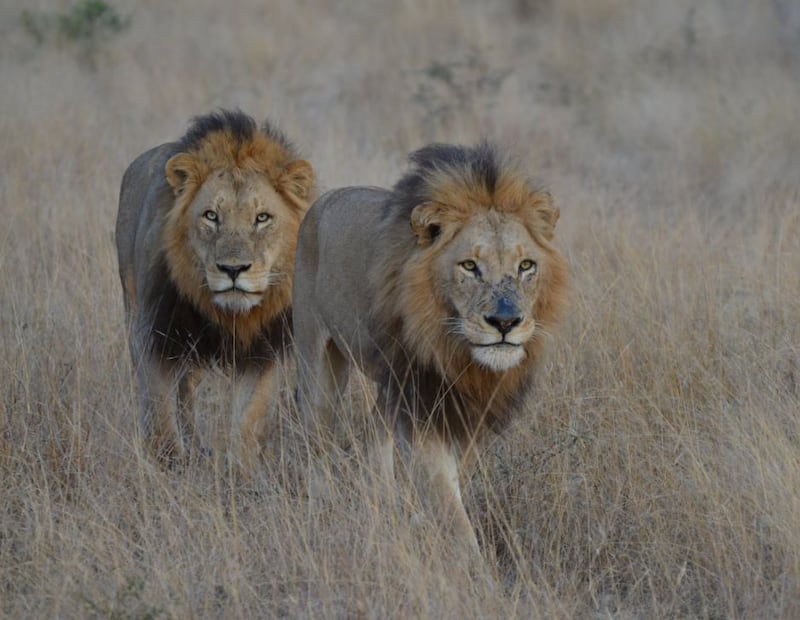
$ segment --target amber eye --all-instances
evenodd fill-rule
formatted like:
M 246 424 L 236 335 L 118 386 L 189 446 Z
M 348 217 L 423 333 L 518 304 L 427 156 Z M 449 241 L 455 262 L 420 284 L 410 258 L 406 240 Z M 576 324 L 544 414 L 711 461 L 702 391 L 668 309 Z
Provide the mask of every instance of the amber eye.
M 271 215 L 267 213 L 259 213 L 256 217 L 256 223 L 259 224 L 265 223 L 272 219 Z
M 520 273 L 527 272 L 531 272 L 535 274 L 537 270 L 537 263 L 529 259 L 524 259 L 519 265 L 519 269 Z
M 476 262 L 473 260 L 466 260 L 462 262 L 461 261 L 460 266 L 467 271 L 472 272 L 477 272 L 478 268 Z
M 218 220 L 218 215 L 215 211 L 211 210 L 208 210 L 203 213 L 203 217 L 208 220 L 212 222 L 217 222 Z

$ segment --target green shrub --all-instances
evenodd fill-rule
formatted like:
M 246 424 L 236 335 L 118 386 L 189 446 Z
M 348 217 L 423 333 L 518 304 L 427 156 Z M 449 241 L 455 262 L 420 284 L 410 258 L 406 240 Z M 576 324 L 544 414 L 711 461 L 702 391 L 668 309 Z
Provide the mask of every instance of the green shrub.
M 48 42 L 60 46 L 71 46 L 76 49 L 80 59 L 94 69 L 96 65 L 96 58 L 101 46 L 108 42 L 112 36 L 125 31 L 131 24 L 131 16 L 121 16 L 115 8 L 103 0 L 84 0 L 74 5 L 68 12 L 55 14 L 35 13 L 26 9 L 21 14 L 20 21 L 23 28 L 34 40 L 37 46 L 41 46 Z

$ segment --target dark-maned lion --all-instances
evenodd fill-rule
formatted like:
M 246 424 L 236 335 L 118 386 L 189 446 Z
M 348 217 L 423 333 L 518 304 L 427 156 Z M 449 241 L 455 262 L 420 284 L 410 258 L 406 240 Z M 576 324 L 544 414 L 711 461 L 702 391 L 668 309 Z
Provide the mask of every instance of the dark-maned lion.
M 137 377 L 141 430 L 153 451 L 163 461 L 184 457 L 191 436 L 192 370 L 215 361 L 235 367 L 238 393 L 246 395 L 232 426 L 235 459 L 249 469 L 264 431 L 268 397 L 274 389 L 274 363 L 288 345 L 293 264 L 297 231 L 313 195 L 313 172 L 309 163 L 299 159 L 290 143 L 268 122 L 259 128 L 253 119 L 238 111 L 223 111 L 195 118 L 187 133 L 179 141 L 163 144 L 142 154 L 129 166 L 122 181 L 116 230 L 116 238 L 132 360 Z
M 378 408 L 385 434 L 381 456 L 385 476 L 393 476 L 393 444 L 397 447 L 429 508 L 448 519 L 456 536 L 474 550 L 478 543 L 461 501 L 457 467 L 461 457 L 487 429 L 496 429 L 518 410 L 530 391 L 533 368 L 542 356 L 543 335 L 555 326 L 566 302 L 567 266 L 552 242 L 559 213 L 548 194 L 536 189 L 495 147 L 484 143 L 474 148 L 433 144 L 410 155 L 413 168 L 390 190 L 355 186 L 327 192 L 312 205 L 299 232 L 293 299 L 295 344 L 298 361 L 298 406 L 309 431 L 324 442 L 332 422 L 333 405 L 347 382 L 349 365 L 354 364 L 378 384 Z

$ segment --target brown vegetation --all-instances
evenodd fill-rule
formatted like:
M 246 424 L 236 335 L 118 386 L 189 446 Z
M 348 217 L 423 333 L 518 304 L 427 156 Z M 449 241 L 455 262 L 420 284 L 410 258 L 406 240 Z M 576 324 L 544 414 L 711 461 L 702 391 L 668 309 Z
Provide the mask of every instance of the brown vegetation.
M 467 10 L 446 2 L 402 3 L 270 3 L 243 0 L 233 7 L 213 2 L 142 3 L 131 16 L 130 27 L 102 42 L 89 67 L 65 44 L 36 43 L 17 22 L 26 2 L 1 6 L 0 143 L 0 614 L 9 617 L 594 617 L 799 617 L 800 607 L 800 189 L 796 167 L 800 150 L 800 14 L 792 2 L 585 0 L 473 3 Z M 404 154 L 432 140 L 473 143 L 486 134 L 521 151 L 533 175 L 549 185 L 561 208 L 559 235 L 573 274 L 571 311 L 550 349 L 526 415 L 491 445 L 467 487 L 466 504 L 495 580 L 478 579 L 450 561 L 433 523 L 410 524 L 373 489 L 349 437 L 359 426 L 341 428 L 342 448 L 317 465 L 332 484 L 309 500 L 286 378 L 284 404 L 262 473 L 248 486 L 234 481 L 218 456 L 193 462 L 180 472 L 162 472 L 140 449 L 112 232 L 121 173 L 136 153 L 184 131 L 187 117 L 218 106 L 239 107 L 258 117 L 274 117 L 314 163 L 323 189 L 352 183 L 386 185 L 393 181 Z M 198 428 L 213 446 L 225 446 L 231 386 L 220 374 L 201 384 Z M 373 396 L 354 381 L 352 410 L 364 412 Z M 43 11 L 65 10 L 56 0 L 36 4 Z

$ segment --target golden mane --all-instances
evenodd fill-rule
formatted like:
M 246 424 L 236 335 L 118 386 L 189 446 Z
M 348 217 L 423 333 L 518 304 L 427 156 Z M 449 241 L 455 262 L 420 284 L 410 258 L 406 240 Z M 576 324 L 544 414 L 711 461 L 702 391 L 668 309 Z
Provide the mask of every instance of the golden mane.
M 175 201 L 167 216 L 163 233 L 163 243 L 169 272 L 181 295 L 190 300 L 203 315 L 235 338 L 237 345 L 247 349 L 267 326 L 291 305 L 293 265 L 297 231 L 310 201 L 313 197 L 306 188 L 310 185 L 310 170 L 304 162 L 298 160 L 291 146 L 277 131 L 266 125 L 259 130 L 247 116 L 248 125 L 242 127 L 234 124 L 241 119 L 232 112 L 222 116 L 201 117 L 197 122 L 208 124 L 208 119 L 222 121 L 207 127 L 194 127 L 182 141 L 184 149 L 167 162 L 165 174 L 175 191 Z M 247 174 L 263 174 L 283 199 L 291 218 L 291 231 L 287 236 L 289 246 L 279 270 L 285 276 L 276 284 L 268 288 L 261 303 L 246 313 L 225 312 L 213 303 L 211 294 L 196 266 L 188 241 L 189 225 L 184 215 L 208 176 L 221 171 L 231 172 L 234 185 L 241 184 Z
M 154 146 L 135 158 L 125 171 L 121 183 L 115 235 L 132 364 L 136 376 L 140 432 L 152 452 L 162 463 L 171 465 L 184 460 L 199 438 L 195 435 L 192 414 L 197 373 L 218 362 L 236 378 L 236 400 L 230 428 L 232 465 L 248 477 L 257 463 L 265 433 L 270 401 L 277 395 L 277 363 L 289 353 L 293 265 L 299 227 L 314 192 L 312 164 L 299 158 L 288 140 L 267 122 L 259 127 L 254 119 L 238 110 L 221 110 L 193 118 L 187 132 L 179 140 Z
M 376 441 L 381 483 L 395 476 L 395 456 L 400 456 L 426 514 L 434 514 L 464 548 L 479 554 L 480 547 L 460 497 L 459 466 L 488 432 L 497 431 L 523 409 L 533 384 L 533 369 L 542 356 L 546 335 L 562 315 L 566 299 L 567 264 L 552 242 L 559 213 L 548 194 L 538 188 L 495 148 L 484 143 L 475 147 L 433 144 L 410 155 L 413 168 L 390 190 L 372 187 L 348 187 L 328 192 L 316 202 L 303 222 L 298 238 L 293 313 L 294 342 L 298 362 L 296 397 L 299 415 L 313 449 L 323 452 L 335 441 L 335 423 L 345 399 L 351 369 L 358 368 L 377 388 L 371 433 Z
M 461 426 L 464 432 L 475 432 L 499 422 L 490 416 L 502 417 L 527 388 L 532 368 L 542 357 L 545 335 L 558 324 L 567 302 L 568 267 L 565 260 L 552 243 L 554 228 L 560 214 L 548 193 L 534 188 L 513 163 L 499 160 L 494 149 L 487 145 L 480 145 L 476 158 L 455 161 L 444 158 L 433 164 L 424 158 L 430 156 L 431 146 L 411 156 L 419 166 L 396 185 L 392 205 L 396 215 L 395 225 L 387 231 L 392 237 L 388 244 L 396 250 L 376 267 L 376 276 L 382 276 L 376 313 L 383 322 L 402 325 L 402 347 L 423 365 L 435 368 L 471 412 L 470 419 L 446 422 L 452 431 Z M 441 327 L 449 311 L 431 276 L 433 265 L 459 230 L 475 217 L 493 210 L 511 215 L 522 223 L 547 257 L 540 268 L 540 289 L 532 313 L 541 331 L 525 345 L 526 357 L 523 363 L 507 371 L 495 372 L 473 362 L 468 347 Z M 426 240 L 421 229 L 434 223 L 436 227 L 435 241 Z M 409 225 L 397 226 L 397 220 L 405 220 L 417 232 L 416 243 L 407 230 Z M 417 216 L 416 206 L 425 205 L 423 216 Z

